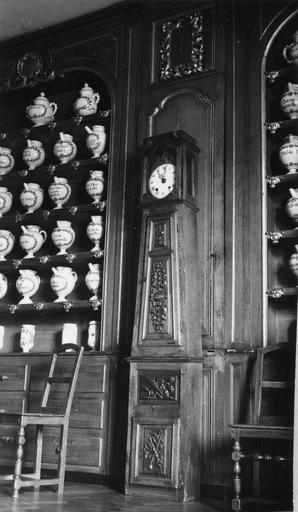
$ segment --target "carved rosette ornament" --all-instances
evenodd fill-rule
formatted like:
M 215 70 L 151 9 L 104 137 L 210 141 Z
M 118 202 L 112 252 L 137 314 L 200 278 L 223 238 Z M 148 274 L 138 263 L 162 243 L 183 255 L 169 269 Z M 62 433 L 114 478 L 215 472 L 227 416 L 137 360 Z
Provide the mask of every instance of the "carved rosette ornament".
M 161 428 L 158 432 L 154 430 L 149 433 L 143 449 L 144 459 L 143 458 L 144 471 L 157 474 L 164 474 L 164 442 L 165 432 Z
M 150 308 L 151 321 L 154 328 L 156 332 L 161 333 L 164 328 L 165 322 L 167 318 L 167 268 L 165 262 L 158 262 L 152 265 L 152 270 L 151 279 L 150 296 L 149 298 L 151 307 Z
M 176 377 L 172 375 L 167 378 L 161 377 L 142 375 L 140 379 L 140 400 L 159 400 L 172 401 L 176 399 Z

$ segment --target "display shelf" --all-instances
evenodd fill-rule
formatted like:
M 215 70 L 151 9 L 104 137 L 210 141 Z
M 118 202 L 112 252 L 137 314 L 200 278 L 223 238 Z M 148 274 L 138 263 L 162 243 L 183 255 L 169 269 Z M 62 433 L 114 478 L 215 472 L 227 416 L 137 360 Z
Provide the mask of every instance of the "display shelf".
M 298 180 L 298 172 L 294 173 L 289 173 L 281 175 L 280 174 L 274 175 L 274 172 L 272 172 L 272 175 L 267 175 L 265 178 L 266 181 L 271 188 L 275 188 L 278 184 L 285 182 L 297 182 Z
M 283 129 L 298 128 L 298 119 L 290 119 L 286 120 L 281 120 L 269 122 L 266 122 L 265 125 L 267 129 L 271 134 L 275 134 L 278 130 Z
M 298 296 L 298 286 L 294 287 L 281 287 L 269 289 L 266 292 L 267 295 L 272 298 L 277 299 L 287 296 Z
M 279 69 L 266 71 L 265 74 L 266 79 L 271 83 L 274 83 L 277 79 L 286 77 L 292 75 L 296 76 L 298 79 L 298 67 L 294 65 L 289 65 L 287 66 Z
M 272 241 L 273 244 L 276 244 L 282 239 L 298 238 L 298 228 L 293 229 L 273 232 L 266 232 L 265 234 L 268 239 Z
M 29 304 L 0 304 L 0 315 L 7 315 L 8 313 L 12 314 L 28 312 L 32 312 L 36 313 L 40 312 L 57 313 L 68 312 L 71 310 L 81 311 L 86 310 L 91 310 L 96 311 L 102 306 L 102 302 L 99 298 L 98 300 L 66 300 L 62 302 L 33 302 Z

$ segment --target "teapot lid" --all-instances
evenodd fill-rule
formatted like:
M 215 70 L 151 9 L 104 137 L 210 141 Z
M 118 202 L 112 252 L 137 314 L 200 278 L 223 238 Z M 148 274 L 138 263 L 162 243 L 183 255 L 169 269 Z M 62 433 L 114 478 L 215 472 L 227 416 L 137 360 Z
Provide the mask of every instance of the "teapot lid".
M 44 92 L 41 92 L 39 96 L 35 98 L 34 102 L 44 103 L 48 104 L 49 102 L 47 98 L 46 97 Z
M 83 88 L 80 90 L 80 94 L 84 95 L 82 94 L 86 93 L 92 93 L 94 92 L 92 88 L 87 84 L 89 83 L 85 83 Z

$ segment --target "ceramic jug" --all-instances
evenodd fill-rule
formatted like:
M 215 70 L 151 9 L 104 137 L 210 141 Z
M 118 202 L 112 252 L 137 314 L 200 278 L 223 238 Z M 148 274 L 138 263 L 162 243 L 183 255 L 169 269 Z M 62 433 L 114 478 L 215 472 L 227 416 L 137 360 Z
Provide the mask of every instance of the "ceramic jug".
M 103 171 L 99 170 L 91 170 L 90 173 L 90 177 L 85 186 L 86 192 L 90 195 L 93 200 L 93 203 L 96 204 L 100 202 L 104 188 L 104 175 Z
M 11 149 L 6 147 L 0 147 L 0 176 L 3 176 L 12 170 L 14 166 L 15 161 L 13 156 L 11 153 Z
M 43 202 L 44 194 L 43 190 L 40 188 L 39 184 L 35 183 L 24 183 L 24 188 L 20 195 L 20 201 L 22 205 L 27 211 L 26 213 L 29 214 L 40 208 Z
M 298 30 L 296 30 L 292 37 L 293 41 L 294 42 L 286 46 L 283 50 L 283 55 L 286 61 L 291 64 L 298 64 Z
M 85 282 L 87 287 L 93 294 L 90 300 L 97 300 L 98 298 L 98 292 L 101 282 L 101 277 L 100 268 L 99 264 L 95 264 L 89 263 L 88 266 L 89 266 L 89 270 L 86 275 L 85 278 Z
M 56 268 L 52 268 L 53 275 L 50 280 L 50 284 L 52 289 L 57 296 L 54 302 L 62 302 L 66 300 L 66 296 L 70 294 L 73 290 L 77 280 L 77 275 L 75 271 L 70 267 L 57 266 Z
M 50 185 L 48 189 L 48 193 L 50 198 L 56 205 L 53 209 L 58 209 L 62 208 L 62 205 L 66 203 L 69 199 L 71 194 L 71 188 L 69 184 L 67 179 L 62 177 L 58 177 L 54 176 L 54 182 Z
M 296 252 L 291 255 L 289 261 L 289 266 L 291 270 L 295 275 L 298 281 L 298 243 L 295 247 Z
M 284 142 L 279 151 L 279 156 L 281 161 L 286 168 L 289 174 L 296 173 L 298 166 L 298 136 L 291 134 L 284 138 Z
M 54 244 L 59 250 L 57 254 L 61 255 L 62 254 L 66 254 L 67 249 L 71 247 L 74 242 L 75 238 L 75 233 L 71 225 L 71 222 L 67 221 L 57 220 L 57 226 L 52 232 L 52 240 Z
M 288 84 L 285 91 L 281 97 L 280 106 L 281 106 L 281 110 L 286 114 L 292 119 L 296 119 L 298 116 L 298 84 L 288 83 Z
M 6 187 L 0 187 L 0 217 L 1 217 L 10 210 L 10 209 L 12 205 L 12 194 L 8 190 Z
M 19 270 L 20 275 L 16 282 L 16 289 L 23 297 L 19 302 L 19 304 L 27 304 L 32 303 L 31 297 L 37 292 L 40 284 L 40 278 L 34 270 L 28 269 Z
M 298 189 L 296 189 L 290 188 L 289 191 L 291 196 L 289 200 L 287 202 L 286 208 L 287 212 L 292 219 L 298 224 Z
M 65 164 L 72 160 L 76 155 L 77 151 L 77 147 L 73 140 L 72 135 L 60 132 L 59 136 L 59 140 L 54 145 L 53 151 L 56 157 L 60 162 L 60 163 Z
M 35 253 L 40 249 L 47 238 L 47 233 L 38 226 L 34 225 L 29 225 L 25 226 L 21 226 L 22 232 L 19 242 L 22 249 L 28 254 L 23 258 L 33 258 Z
M 103 152 L 105 147 L 106 139 L 105 127 L 101 125 L 94 125 L 91 130 L 88 126 L 85 126 L 85 130 L 87 131 L 88 135 L 86 140 L 86 144 L 89 151 L 93 154 L 93 158 L 99 157 Z
M 58 108 L 56 102 L 50 102 L 45 96 L 44 92 L 41 92 L 40 96 L 39 96 L 33 100 L 33 104 L 28 106 L 26 109 L 26 116 L 35 126 L 39 126 L 46 125 L 53 121 Z
M 94 247 L 90 250 L 93 251 L 91 252 L 100 250 L 100 241 L 102 237 L 103 231 L 103 225 L 102 216 L 91 216 L 91 222 L 88 224 L 87 229 L 87 234 L 90 240 L 94 243 Z
M 35 326 L 32 324 L 23 324 L 21 328 L 20 339 L 20 347 L 24 353 L 28 353 L 34 346 Z
M 4 261 L 6 259 L 5 256 L 9 254 L 13 248 L 15 240 L 15 238 L 13 234 L 9 231 L 4 229 L 0 229 L 0 261 Z
M 6 295 L 8 288 L 8 281 L 6 276 L 2 273 L 0 273 L 0 299 L 1 299 Z
M 91 114 L 95 114 L 97 111 L 97 106 L 100 99 L 99 94 L 92 89 L 86 82 L 83 87 L 80 91 L 80 96 L 74 103 L 74 112 L 81 116 L 86 116 Z
M 40 166 L 44 162 L 45 158 L 45 152 L 41 142 L 36 140 L 31 140 L 27 139 L 27 147 L 24 148 L 22 155 L 23 160 L 26 164 L 28 166 L 29 170 L 33 170 Z

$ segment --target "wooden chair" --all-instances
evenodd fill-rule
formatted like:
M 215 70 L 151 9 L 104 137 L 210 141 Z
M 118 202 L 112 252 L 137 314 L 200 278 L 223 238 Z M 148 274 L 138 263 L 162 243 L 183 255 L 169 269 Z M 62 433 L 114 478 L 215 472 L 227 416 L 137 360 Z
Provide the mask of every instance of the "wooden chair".
M 268 439 L 288 441 L 291 445 L 293 438 L 293 403 L 295 358 L 288 343 L 281 343 L 258 350 L 256 362 L 253 416 L 253 422 L 249 424 L 232 424 L 228 426 L 234 440 L 232 456 L 234 478 L 233 476 L 234 497 L 232 501 L 232 509 L 239 512 L 242 508 L 241 487 L 241 463 L 245 460 L 253 460 L 253 497 L 260 497 L 260 462 L 289 462 L 293 459 L 288 454 L 282 455 L 262 454 L 258 447 L 259 441 Z M 241 445 L 243 437 L 253 439 L 252 448 L 249 453 L 243 453 Z
M 64 490 L 64 486 L 66 459 L 68 432 L 70 414 L 75 390 L 83 354 L 85 348 L 72 344 L 63 344 L 53 354 L 39 412 L 28 412 L 28 400 L 30 381 L 30 365 L 25 365 L 24 397 L 21 412 L 0 412 L 0 424 L 18 425 L 19 429 L 18 431 L 17 450 L 14 474 L 1 476 L 0 481 L 13 481 L 13 497 L 18 498 L 20 487 L 28 487 L 33 486 L 38 488 L 42 485 L 58 485 L 58 495 L 61 496 Z M 58 451 L 58 462 L 57 477 L 53 478 L 41 478 L 42 451 L 43 445 L 44 426 L 56 426 L 60 427 L 60 445 Z M 22 474 L 23 453 L 23 449 L 26 439 L 26 427 L 30 425 L 36 426 L 36 446 L 35 469 L 33 473 Z M 48 410 L 49 400 L 51 393 L 51 386 L 54 384 L 67 384 L 68 388 L 67 394 L 67 398 L 64 411 L 58 414 Z M 66 351 L 75 351 L 76 355 L 70 376 L 60 376 L 55 374 L 56 362 L 62 358 Z

